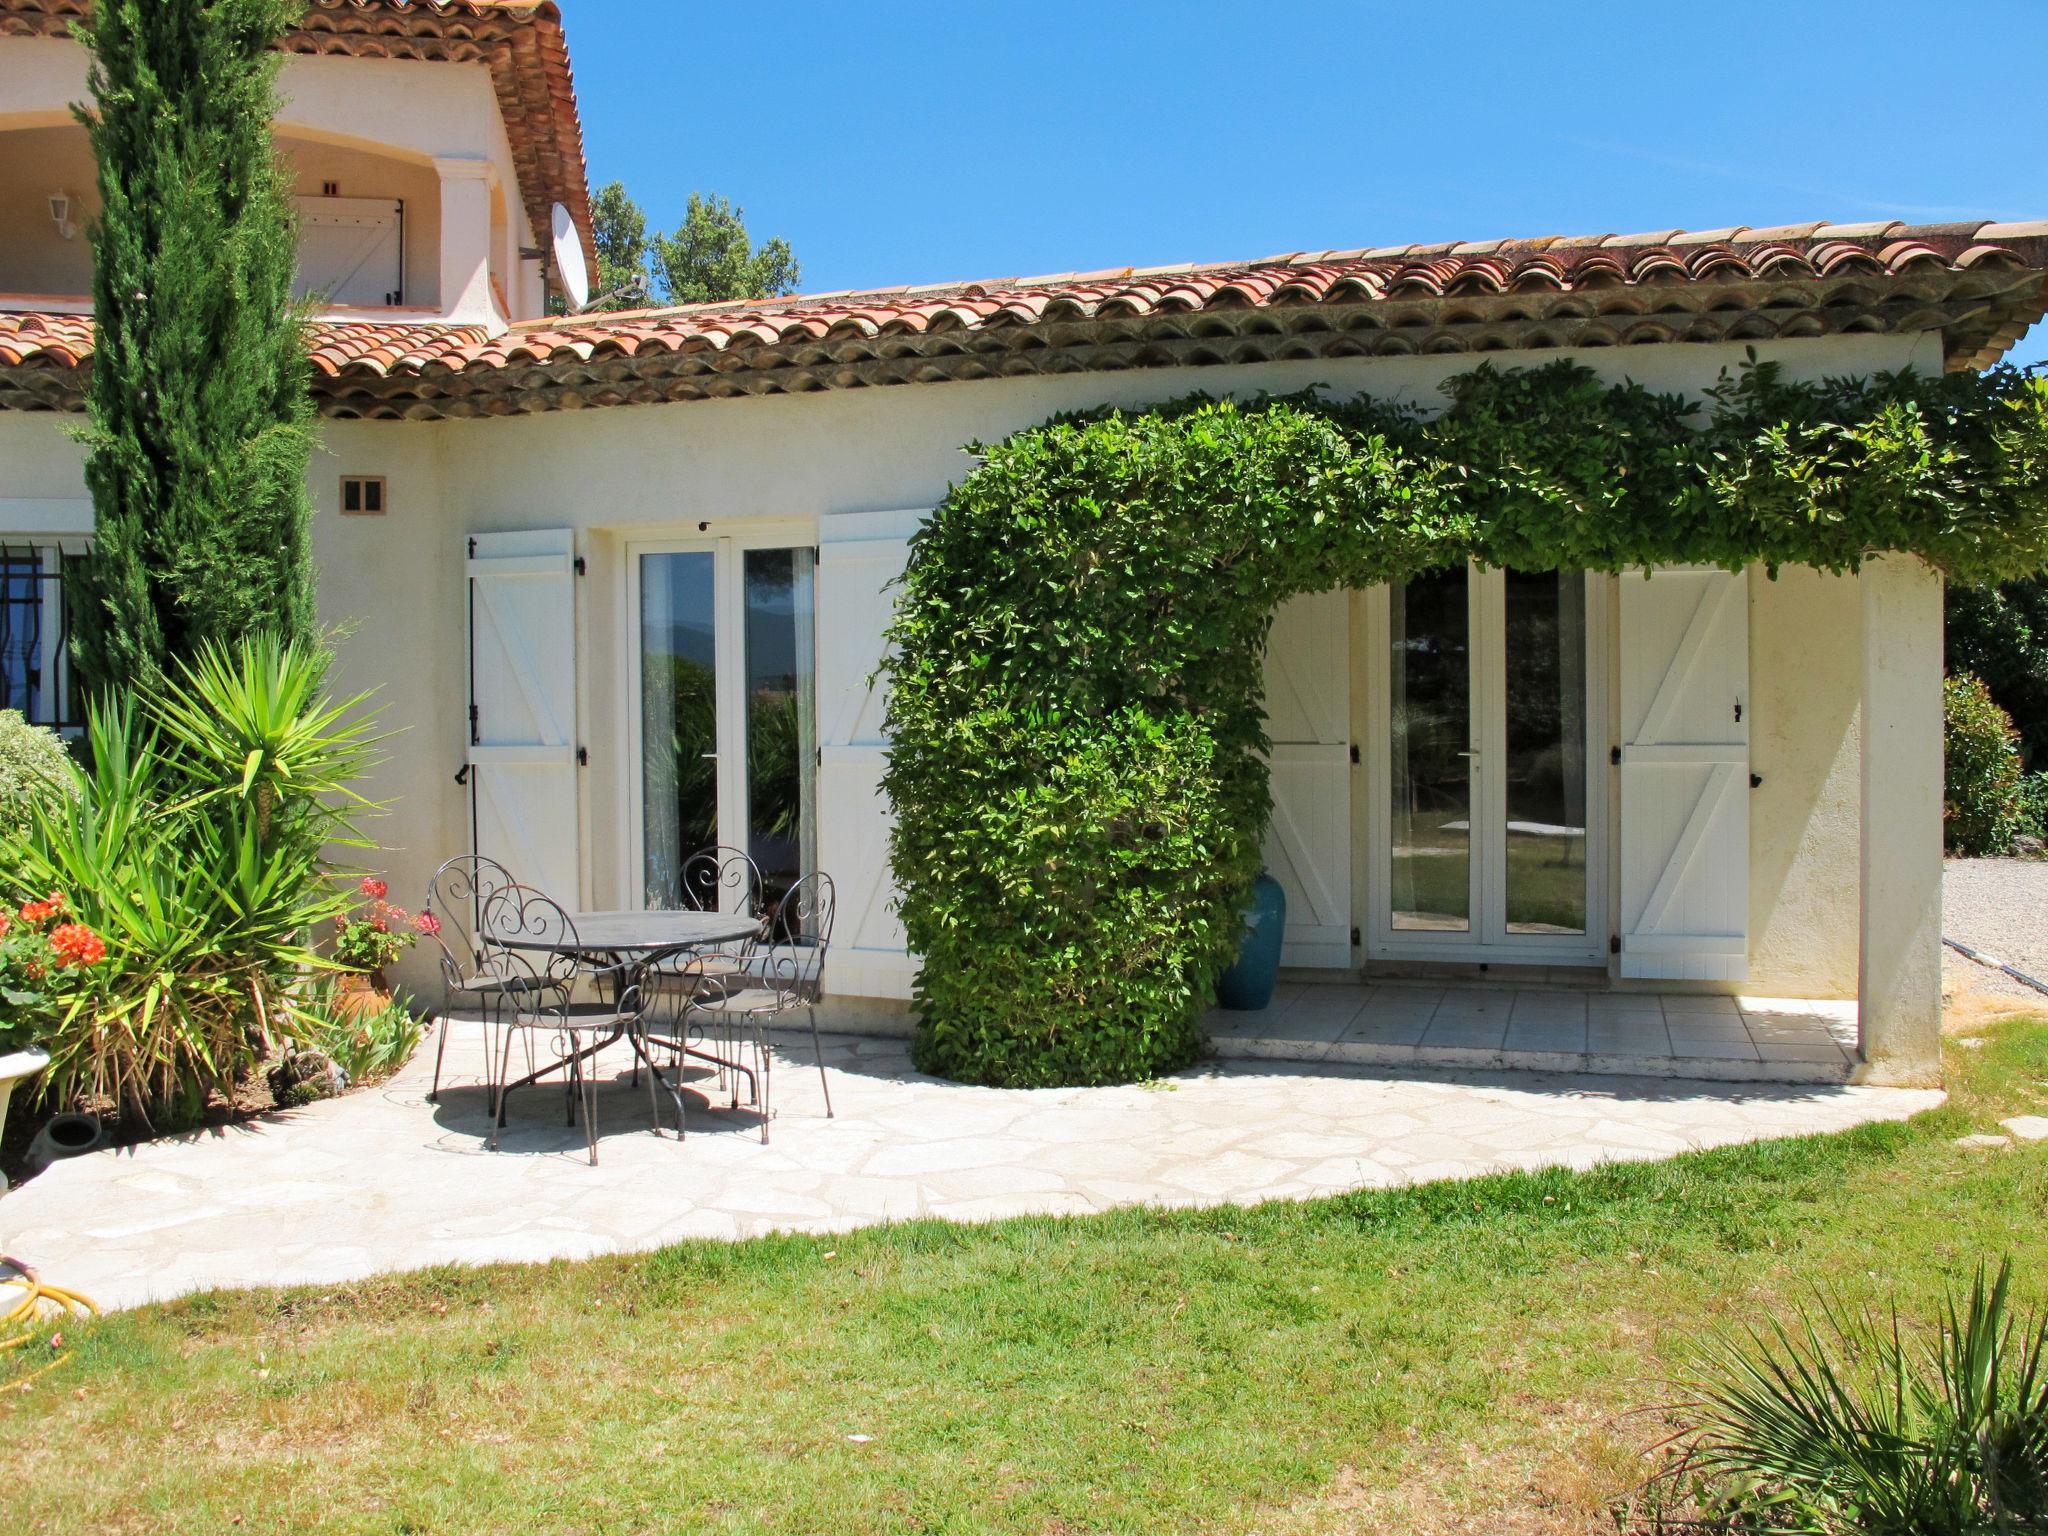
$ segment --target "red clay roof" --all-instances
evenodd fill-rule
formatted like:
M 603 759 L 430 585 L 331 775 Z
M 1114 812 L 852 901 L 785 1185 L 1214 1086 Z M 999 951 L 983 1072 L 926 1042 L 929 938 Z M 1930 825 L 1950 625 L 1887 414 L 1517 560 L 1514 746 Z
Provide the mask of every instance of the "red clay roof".
M 1908 226 L 1894 222 L 1475 242 L 1288 254 L 1247 262 L 962 282 L 522 322 L 495 336 L 476 326 L 343 320 L 317 323 L 311 351 L 326 409 L 341 415 L 417 416 L 477 414 L 1028 373 L 1263 360 L 1805 337 L 1854 331 L 1939 332 L 1950 367 L 1987 366 L 2048 310 L 2048 222 Z M 29 370 L 71 370 L 91 352 L 91 323 L 86 316 L 0 312 L 0 366 L 12 372 L 6 405 L 62 405 L 76 387 Z
M 592 271 L 597 265 L 580 122 L 572 70 L 559 7 L 553 0 L 305 0 L 305 19 L 284 38 L 283 49 L 299 54 L 485 63 L 490 69 L 511 147 L 523 201 L 537 239 L 547 239 L 552 203 L 563 203 L 576 220 Z M 90 9 L 90 0 L 0 0 L 0 35 L 61 36 Z

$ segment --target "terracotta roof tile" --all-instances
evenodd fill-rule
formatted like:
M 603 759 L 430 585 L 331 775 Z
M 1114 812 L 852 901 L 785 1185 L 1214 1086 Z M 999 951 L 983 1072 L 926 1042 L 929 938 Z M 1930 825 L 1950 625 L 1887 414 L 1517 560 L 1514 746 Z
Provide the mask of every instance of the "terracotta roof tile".
M 571 64 L 559 6 L 552 0 L 304 0 L 304 18 L 283 40 L 283 49 L 298 54 L 484 63 L 492 75 L 528 216 L 538 240 L 548 238 L 551 204 L 561 202 L 576 220 L 592 272 L 597 266 L 580 121 Z M 90 9 L 90 0 L 0 0 L 0 35 L 61 36 Z
M 346 319 L 316 324 L 311 353 L 329 409 L 338 413 L 455 414 L 700 397 L 652 380 L 691 378 L 708 394 L 1012 374 L 1052 367 L 1161 367 L 1265 356 L 1329 356 L 1819 335 L 1833 329 L 1940 330 L 1951 366 L 1988 364 L 2048 307 L 2048 224 L 1910 226 L 1894 223 L 1611 235 L 1299 253 L 1259 261 L 948 283 L 528 321 L 495 336 L 476 326 Z M 91 352 L 89 317 L 0 310 L 0 369 L 70 371 Z M 1289 329 L 1328 341 L 1329 352 L 1289 340 Z M 54 382 L 31 397 L 45 404 L 66 398 Z

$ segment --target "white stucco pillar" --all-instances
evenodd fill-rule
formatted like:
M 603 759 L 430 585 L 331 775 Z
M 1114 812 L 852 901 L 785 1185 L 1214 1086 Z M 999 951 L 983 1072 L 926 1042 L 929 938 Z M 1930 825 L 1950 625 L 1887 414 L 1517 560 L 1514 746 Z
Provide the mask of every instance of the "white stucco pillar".
M 502 321 L 490 287 L 491 200 L 494 171 L 489 161 L 478 158 L 436 158 L 434 164 L 440 182 L 440 312 L 452 321 L 497 327 Z
M 1859 991 L 1862 1045 L 1871 1081 L 1932 1084 L 1940 1071 L 1943 834 L 1943 588 L 1939 576 L 1916 557 L 1892 556 L 1868 562 L 1862 570 L 1860 937 Z

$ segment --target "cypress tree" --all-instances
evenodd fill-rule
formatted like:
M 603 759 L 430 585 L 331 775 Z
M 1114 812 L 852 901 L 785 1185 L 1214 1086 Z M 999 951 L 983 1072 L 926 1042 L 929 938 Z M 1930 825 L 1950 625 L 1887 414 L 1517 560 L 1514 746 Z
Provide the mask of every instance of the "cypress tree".
M 292 177 L 271 138 L 282 57 L 272 47 L 297 16 L 303 0 L 98 0 L 78 33 L 90 53 L 92 106 L 77 109 L 95 150 L 102 210 L 91 232 L 97 338 L 88 398 L 86 477 L 95 507 L 96 537 L 74 592 L 75 658 L 90 690 L 150 684 L 205 643 L 267 630 L 287 639 L 311 639 L 316 629 L 306 472 L 316 432 L 305 351 L 304 310 L 291 296 L 298 256 Z

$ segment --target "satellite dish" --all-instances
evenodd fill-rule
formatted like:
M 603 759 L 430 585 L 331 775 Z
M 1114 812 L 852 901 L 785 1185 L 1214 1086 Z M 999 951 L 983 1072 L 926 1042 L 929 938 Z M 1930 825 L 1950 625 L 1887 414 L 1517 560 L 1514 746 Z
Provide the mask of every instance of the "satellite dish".
M 590 299 L 590 276 L 578 228 L 572 215 L 564 205 L 557 203 L 552 207 L 552 251 L 559 286 L 572 312 L 580 310 Z

